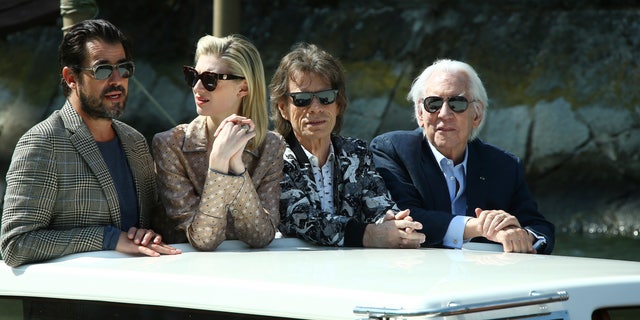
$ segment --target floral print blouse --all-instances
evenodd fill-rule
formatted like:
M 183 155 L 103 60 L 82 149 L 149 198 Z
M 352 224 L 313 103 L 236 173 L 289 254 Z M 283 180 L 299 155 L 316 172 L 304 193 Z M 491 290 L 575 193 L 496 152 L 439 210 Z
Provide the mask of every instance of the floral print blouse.
M 183 234 L 173 234 L 174 241 L 179 242 L 185 237 L 198 250 L 214 250 L 224 239 L 240 239 L 252 247 L 264 247 L 274 239 L 279 220 L 278 211 L 283 164 L 282 158 L 285 146 L 284 141 L 280 135 L 274 132 L 268 132 L 264 142 L 254 151 L 245 149 L 242 158 L 247 170 L 241 175 L 225 174 L 208 169 L 209 155 L 206 122 L 206 117 L 200 116 L 188 124 L 182 124 L 154 136 L 152 144 L 158 179 L 158 188 L 168 219 L 156 219 L 155 227 L 170 235 L 173 229 L 181 230 Z
M 303 167 L 289 145 L 284 154 L 284 175 L 280 200 L 280 230 L 284 236 L 295 236 L 320 245 L 337 246 L 362 246 L 362 239 L 366 225 L 372 223 L 383 217 L 386 211 L 390 209 L 398 211 L 381 177 L 375 169 L 371 154 L 366 143 L 358 139 L 333 135 L 332 142 L 335 153 L 333 185 L 334 203 L 334 214 L 322 211 L 317 187 L 310 168 Z

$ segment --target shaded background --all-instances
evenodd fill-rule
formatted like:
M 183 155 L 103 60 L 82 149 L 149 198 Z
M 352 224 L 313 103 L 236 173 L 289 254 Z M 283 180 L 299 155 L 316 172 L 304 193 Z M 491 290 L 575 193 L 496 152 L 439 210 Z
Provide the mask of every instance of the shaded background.
M 411 105 L 405 98 L 412 80 L 438 57 L 466 61 L 476 68 L 488 91 L 490 102 L 487 124 L 481 138 L 511 151 L 524 160 L 531 189 L 546 217 L 557 225 L 558 241 L 554 254 L 613 258 L 640 261 L 640 198 L 638 194 L 640 183 L 640 93 L 637 89 L 640 76 L 637 54 L 640 50 L 640 4 L 635 1 L 611 0 L 514 0 L 492 1 L 461 0 L 353 1 L 294 1 L 239 0 L 241 10 L 236 18 L 240 33 L 248 37 L 261 51 L 268 81 L 279 60 L 298 41 L 314 42 L 342 59 L 347 71 L 347 92 L 350 103 L 342 133 L 367 140 L 384 131 L 415 128 Z M 98 1 L 98 17 L 111 20 L 133 39 L 137 73 L 130 83 L 130 99 L 123 120 L 137 128 L 148 138 L 179 123 L 188 122 L 196 116 L 190 91 L 182 82 L 181 65 L 192 64 L 195 42 L 203 35 L 212 33 L 213 1 L 138 0 L 134 1 Z M 26 130 L 62 105 L 63 99 L 58 83 L 57 48 L 62 35 L 57 1 L 4 0 L 0 6 L 0 175 L 4 178 L 15 143 Z

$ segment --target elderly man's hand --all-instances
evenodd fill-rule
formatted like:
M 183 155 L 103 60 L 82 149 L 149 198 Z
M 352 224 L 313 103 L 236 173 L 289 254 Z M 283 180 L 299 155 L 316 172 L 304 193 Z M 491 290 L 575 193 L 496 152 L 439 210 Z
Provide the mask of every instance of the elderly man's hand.
M 529 253 L 536 253 L 532 245 L 532 237 L 529 232 L 522 228 L 509 226 L 497 232 L 495 238 L 488 240 L 501 243 L 503 247 L 504 252 Z
M 496 233 L 501 230 L 509 226 L 516 227 L 520 228 L 521 226 L 517 218 L 514 216 L 502 210 L 483 210 L 479 208 L 475 208 L 475 212 L 478 220 L 477 223 L 478 228 L 481 235 L 489 239 L 495 237 Z
M 532 237 L 529 232 L 522 228 L 516 217 L 502 210 L 483 210 L 477 207 L 475 211 L 477 217 L 471 225 L 476 229 L 476 236 L 482 236 L 492 241 L 501 243 L 505 252 L 536 253 L 532 246 Z

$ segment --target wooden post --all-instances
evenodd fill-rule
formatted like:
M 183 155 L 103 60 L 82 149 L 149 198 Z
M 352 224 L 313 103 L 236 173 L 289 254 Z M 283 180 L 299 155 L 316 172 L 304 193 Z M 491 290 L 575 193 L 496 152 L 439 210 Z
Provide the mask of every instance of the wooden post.
M 92 19 L 96 17 L 98 13 L 98 7 L 95 0 L 60 0 L 60 14 L 62 18 L 62 30 L 65 35 L 67 30 L 77 23 L 87 19 Z
M 213 0 L 213 35 L 217 37 L 221 37 L 240 32 L 240 0 Z

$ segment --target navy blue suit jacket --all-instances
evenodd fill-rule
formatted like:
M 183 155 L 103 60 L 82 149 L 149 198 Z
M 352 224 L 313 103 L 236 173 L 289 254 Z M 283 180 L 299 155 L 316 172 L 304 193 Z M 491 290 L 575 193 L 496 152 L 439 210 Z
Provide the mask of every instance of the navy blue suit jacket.
M 422 127 L 411 131 L 396 131 L 383 134 L 372 140 L 371 147 L 376 167 L 383 178 L 393 198 L 400 209 L 409 209 L 413 219 L 422 223 L 427 240 L 425 244 L 429 246 L 442 247 L 443 239 L 449 225 L 453 218 L 447 185 L 443 174 L 423 134 Z M 542 253 L 550 253 L 553 249 L 555 238 L 554 226 L 539 213 L 537 206 L 526 185 L 523 166 L 519 158 L 509 153 L 476 139 L 468 143 L 468 153 L 466 178 L 467 216 L 475 217 L 475 208 L 481 208 L 485 210 L 503 210 L 515 216 L 523 227 L 529 228 L 537 234 L 545 236 L 547 244 Z

